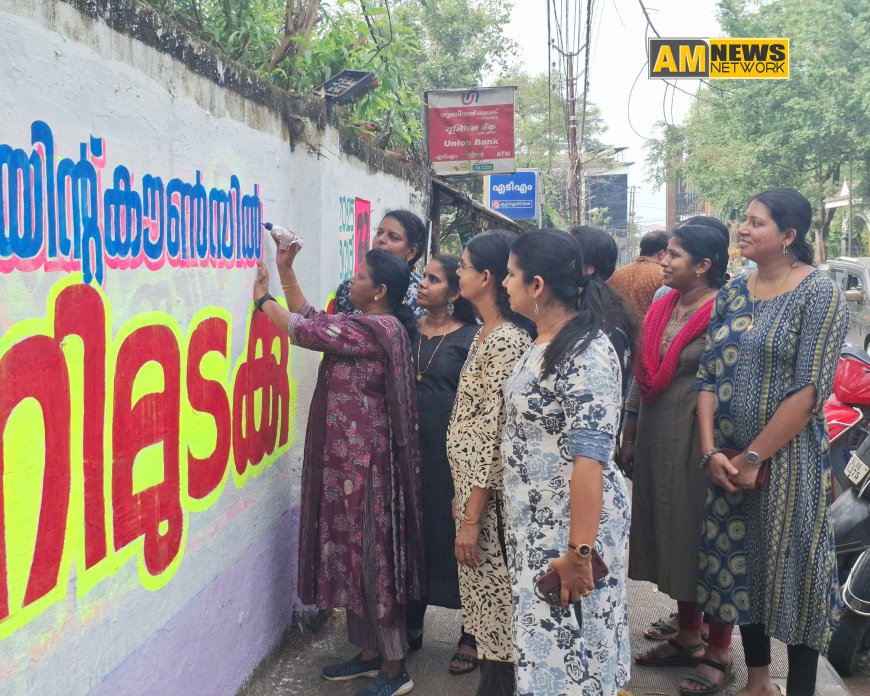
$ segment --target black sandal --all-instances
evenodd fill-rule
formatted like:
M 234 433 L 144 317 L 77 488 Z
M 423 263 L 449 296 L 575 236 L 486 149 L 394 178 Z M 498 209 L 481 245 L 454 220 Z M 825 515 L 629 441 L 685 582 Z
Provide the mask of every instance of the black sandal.
M 479 658 L 475 656 L 465 654 L 457 650 L 451 658 L 448 670 L 451 674 L 456 675 L 466 674 L 475 670 L 479 665 Z M 464 646 L 477 649 L 476 641 L 473 635 L 463 632 L 458 643 L 459 647 Z
M 479 658 L 456 651 L 452 657 L 448 669 L 449 672 L 454 675 L 459 675 L 466 674 L 475 670 L 479 665 Z M 464 665 L 460 668 L 454 666 L 454 664 Z

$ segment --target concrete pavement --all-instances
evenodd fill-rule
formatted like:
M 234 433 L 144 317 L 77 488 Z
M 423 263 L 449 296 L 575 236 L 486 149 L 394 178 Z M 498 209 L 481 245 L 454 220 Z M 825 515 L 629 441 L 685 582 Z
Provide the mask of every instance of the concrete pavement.
M 343 612 L 333 612 L 320 631 L 313 635 L 307 635 L 295 630 L 280 648 L 260 666 L 246 685 L 239 691 L 238 696 L 352 696 L 361 686 L 361 680 L 341 683 L 327 682 L 320 677 L 320 669 L 327 664 L 353 656 L 356 651 L 346 641 L 346 630 Z M 478 680 L 477 672 L 460 676 L 450 675 L 446 668 L 455 648 L 461 622 L 457 611 L 431 607 L 427 613 L 423 650 L 410 654 L 407 665 L 415 684 L 414 694 L 422 696 L 474 696 Z M 652 644 L 641 636 L 648 623 L 673 611 L 673 603 L 650 584 L 629 582 L 629 595 L 632 651 L 642 651 Z M 632 680 L 627 687 L 635 696 L 668 696 L 678 694 L 676 686 L 680 679 L 691 670 L 683 668 L 651 668 L 632 665 Z M 849 680 L 852 690 L 842 681 L 825 660 L 820 660 L 817 688 L 817 696 L 870 696 L 870 677 L 863 675 Z M 785 686 L 786 658 L 784 645 L 774 643 L 772 673 L 775 680 Z M 739 636 L 735 634 L 733 645 L 734 658 L 738 673 L 736 685 L 720 693 L 733 695 L 746 679 Z

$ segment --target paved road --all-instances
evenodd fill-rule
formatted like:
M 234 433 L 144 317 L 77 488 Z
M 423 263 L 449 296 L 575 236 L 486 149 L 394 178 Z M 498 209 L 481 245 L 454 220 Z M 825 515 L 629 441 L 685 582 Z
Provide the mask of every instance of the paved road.
M 350 657 L 356 652 L 346 641 L 344 615 L 335 611 L 321 631 L 315 635 L 304 635 L 297 632 L 268 660 L 264 662 L 237 696 L 352 696 L 361 686 L 359 682 L 334 683 L 319 678 L 320 670 L 324 665 Z M 407 665 L 416 685 L 414 693 L 423 696 L 474 696 L 478 680 L 477 673 L 460 676 L 449 675 L 447 666 L 459 635 L 460 620 L 458 612 L 434 607 L 427 612 L 423 650 L 411 654 Z M 670 612 L 673 604 L 650 583 L 629 583 L 629 598 L 632 647 L 638 652 L 651 644 L 643 638 L 642 631 L 651 621 Z M 687 671 L 683 668 L 634 667 L 628 689 L 636 696 L 677 695 L 676 684 Z M 870 696 L 870 674 L 850 679 L 848 689 L 824 660 L 820 663 L 817 690 L 818 696 L 849 696 Z M 786 663 L 784 645 L 774 644 L 772 672 L 775 679 L 785 685 Z M 741 666 L 743 661 L 739 637 L 735 635 L 734 645 L 735 663 Z M 737 684 L 745 684 L 745 669 L 739 667 Z M 734 687 L 722 694 L 734 694 L 738 688 Z

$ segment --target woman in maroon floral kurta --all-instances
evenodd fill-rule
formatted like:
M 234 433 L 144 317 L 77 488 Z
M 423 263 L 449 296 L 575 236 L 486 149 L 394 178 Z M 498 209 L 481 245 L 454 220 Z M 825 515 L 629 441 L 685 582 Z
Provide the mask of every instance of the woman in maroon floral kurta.
M 350 661 L 324 668 L 323 677 L 342 680 L 362 676 L 379 677 L 358 694 L 405 694 L 414 686 L 402 663 L 406 653 L 405 604 L 421 597 L 423 564 L 420 513 L 420 473 L 416 407 L 408 329 L 416 326 L 412 314 L 402 303 L 408 281 L 407 266 L 384 251 L 371 251 L 350 284 L 353 302 L 363 313 L 329 315 L 314 310 L 299 290 L 292 263 L 299 248 L 277 251 L 277 263 L 290 312 L 268 298 L 268 275 L 261 262 L 254 295 L 258 305 L 275 324 L 287 328 L 292 344 L 324 353 L 309 413 L 303 466 L 298 588 L 301 599 L 322 609 L 347 608 L 349 640 L 363 651 Z

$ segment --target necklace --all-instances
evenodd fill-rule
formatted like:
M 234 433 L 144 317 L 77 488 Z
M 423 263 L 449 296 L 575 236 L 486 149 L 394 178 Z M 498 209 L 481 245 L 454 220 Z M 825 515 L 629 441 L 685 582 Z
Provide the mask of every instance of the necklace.
M 692 312 L 696 310 L 710 298 L 710 293 L 705 293 L 702 297 L 697 300 L 687 307 L 681 307 L 679 303 L 674 307 L 676 316 L 674 317 L 677 321 L 681 321 L 687 318 Z M 682 312 L 678 311 L 682 308 Z
M 421 349 L 424 336 L 421 329 L 417 350 L 417 365 L 416 382 L 422 382 L 424 375 L 430 368 L 434 359 L 434 358 L 448 334 L 446 333 L 442 334 L 440 339 L 437 344 L 430 357 L 426 367 L 421 369 Z M 423 324 L 421 328 L 425 328 L 425 318 Z
M 674 308 L 674 314 L 666 327 L 661 340 L 661 348 L 664 350 L 682 329 L 686 320 L 703 304 L 710 299 L 711 293 L 707 293 L 696 301 L 684 309 L 682 313 L 678 313 L 679 308 L 679 302 Z M 671 325 L 676 323 L 676 330 L 672 332 Z
M 758 275 L 757 270 L 753 276 L 754 282 L 754 289 L 752 292 L 752 310 L 750 322 L 747 328 L 747 332 L 751 332 L 754 328 L 757 319 L 759 320 L 763 318 L 767 305 L 763 306 L 756 317 L 756 308 L 758 300 L 757 295 Z M 790 274 L 794 267 L 790 266 L 788 271 L 779 285 L 776 294 L 767 301 L 771 301 L 780 295 L 785 284 Z

